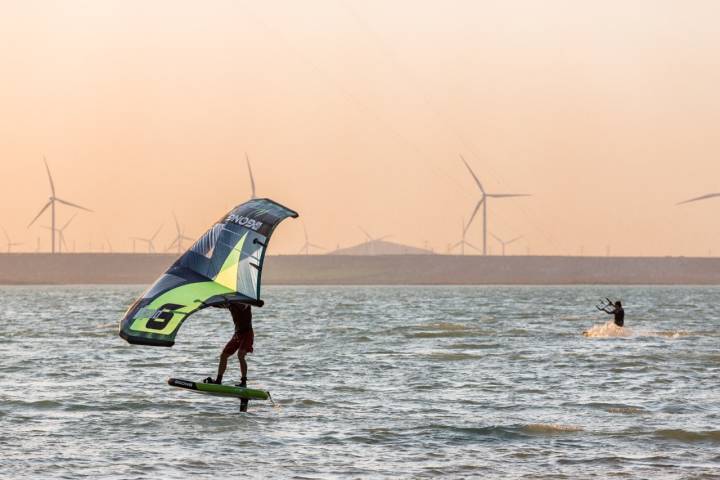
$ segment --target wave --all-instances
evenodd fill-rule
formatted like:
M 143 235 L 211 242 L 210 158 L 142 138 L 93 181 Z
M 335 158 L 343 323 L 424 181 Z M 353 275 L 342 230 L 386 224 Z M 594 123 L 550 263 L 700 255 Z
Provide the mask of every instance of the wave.
M 484 358 L 484 356 L 466 353 L 452 352 L 436 352 L 429 354 L 429 358 L 433 361 L 437 361 L 439 362 L 450 361 L 475 360 Z
M 565 406 L 571 406 L 575 407 L 588 408 L 605 411 L 609 413 L 634 414 L 639 414 L 648 413 L 647 410 L 641 407 L 637 406 L 620 403 L 607 403 L 601 402 L 579 403 L 573 403 L 567 402 L 562 404 Z
M 655 437 L 669 440 L 673 440 L 688 443 L 703 442 L 720 443 L 720 431 L 716 430 L 706 431 L 691 431 L 680 429 L 661 429 L 654 432 Z
M 466 330 L 468 329 L 467 325 L 449 322 L 436 322 L 438 323 L 433 323 L 425 325 L 421 325 L 416 327 L 418 329 L 427 330 L 425 329 L 438 330 L 450 331 L 457 330 Z
M 411 338 L 459 338 L 464 337 L 475 336 L 476 332 L 464 330 L 449 330 L 447 331 L 421 332 L 413 333 L 406 334 L 406 337 Z
M 461 323 L 443 322 L 435 322 L 437 323 L 422 324 L 405 327 L 400 328 L 407 338 L 448 338 L 474 336 L 478 335 L 489 334 L 490 332 L 482 329 L 477 326 L 469 326 Z
M 613 321 L 609 321 L 604 324 L 595 325 L 583 332 L 583 335 L 587 337 L 598 338 L 621 337 L 627 337 L 632 336 L 633 332 L 627 327 L 618 327 Z
M 456 343 L 445 347 L 452 350 L 477 350 L 492 349 L 499 348 L 501 345 L 497 343 L 464 343 Z
M 63 403 L 55 400 L 44 399 L 42 400 L 27 401 L 19 400 L 6 400 L 4 403 L 7 405 L 13 406 L 24 407 L 32 409 L 49 410 L 62 408 Z
M 647 412 L 643 408 L 637 407 L 628 406 L 626 407 L 611 407 L 606 410 L 608 413 L 631 414 L 642 414 Z
M 623 337 L 653 337 L 678 338 L 692 335 L 691 332 L 681 330 L 673 331 L 653 331 L 641 329 L 631 329 L 627 327 L 619 327 L 612 321 L 608 321 L 607 323 L 595 325 L 582 333 L 585 337 L 600 338 Z
M 573 425 L 551 424 L 546 424 L 539 423 L 535 424 L 529 424 L 524 427 L 524 431 L 535 434 L 559 434 L 579 432 L 584 431 L 582 427 Z
M 508 439 L 526 437 L 526 433 L 521 428 L 515 427 L 506 427 L 497 425 L 484 427 L 478 426 L 459 426 L 439 424 L 432 424 L 420 430 L 428 430 L 443 435 L 448 435 L 456 437 L 472 439 L 478 437 L 492 437 L 502 439 Z
M 430 425 L 426 428 L 439 433 L 450 434 L 454 436 L 467 437 L 492 437 L 502 439 L 510 439 L 527 438 L 535 436 L 552 436 L 570 434 L 584 431 L 583 427 L 574 425 L 532 423 L 507 426 L 497 425 L 481 427 L 482 426 L 459 426 L 436 424 Z
M 679 331 L 650 331 L 638 330 L 636 333 L 637 336 L 655 336 L 671 338 L 677 338 L 684 337 L 692 335 L 692 332 L 677 330 Z

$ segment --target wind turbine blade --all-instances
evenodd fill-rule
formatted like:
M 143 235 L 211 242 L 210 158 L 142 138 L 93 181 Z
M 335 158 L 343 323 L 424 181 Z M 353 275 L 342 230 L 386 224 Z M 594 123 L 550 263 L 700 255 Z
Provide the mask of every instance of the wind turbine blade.
M 318 249 L 325 250 L 327 250 L 327 248 L 314 244 L 310 243 L 309 242 L 308 246 Z
M 29 228 L 44 212 L 52 204 L 52 200 L 51 200 L 49 201 L 48 201 L 38 214 L 33 219 L 30 223 L 29 223 L 27 228 Z
M 519 236 L 514 238 L 505 243 L 508 245 L 515 242 L 515 241 L 519 240 L 523 238 L 523 236 Z
M 488 232 L 493 238 L 502 244 L 503 243 L 504 243 L 502 239 L 501 239 L 497 236 L 491 232 Z
M 375 241 L 381 241 L 387 238 L 389 238 L 393 236 L 391 235 L 387 235 L 383 236 L 379 238 L 375 239 Z
M 161 224 L 160 226 L 150 238 L 151 239 L 145 239 L 148 241 L 153 241 L 162 229 L 163 225 Z
M 245 153 L 246 158 L 246 162 L 248 169 L 251 185 L 251 199 L 255 199 L 256 197 L 256 191 L 254 179 L 248 155 L 249 154 Z
M 488 197 L 497 198 L 520 197 L 524 197 L 533 196 L 530 194 L 487 194 Z
M 307 250 L 306 249 L 308 246 L 307 242 L 306 244 L 305 244 L 299 249 L 298 254 L 302 254 L 302 253 Z
M 174 220 L 176 227 L 177 235 L 180 236 L 182 235 L 180 225 L 175 213 L 173 212 L 172 212 Z
M 64 225 L 64 226 L 59 229 L 59 231 L 63 232 L 65 228 L 69 226 L 69 225 L 74 219 L 77 215 L 77 213 L 75 213 Z
M 55 197 L 55 189 L 54 184 L 49 168 L 48 164 L 45 157 L 43 157 L 43 160 L 45 165 L 49 180 L 51 188 L 52 197 Z
M 482 253 L 482 250 L 473 245 L 468 242 L 465 242 L 465 246 L 466 245 L 477 251 L 477 252 Z
M 485 194 L 485 191 L 480 181 L 473 171 L 469 165 L 465 160 L 461 154 L 460 157 L 463 162 L 472 176 L 483 194 Z
M 93 211 L 89 209 L 76 204 L 72 203 L 56 197 L 54 197 L 55 200 L 63 204 L 76 208 L 90 212 L 92 212 Z
M 697 201 L 699 201 L 715 197 L 719 197 L 720 193 L 712 193 L 710 194 L 709 194 L 694 198 L 677 203 L 676 205 L 680 205 Z
M 178 238 L 180 237 L 176 237 L 172 243 L 167 247 L 165 251 L 170 251 L 178 242 Z
M 7 243 L 10 244 L 11 242 L 9 235 L 4 227 L 3 226 L 2 230 L 7 240 Z
M 484 195 L 483 198 L 477 203 L 475 208 L 467 224 L 464 228 L 463 233 L 467 232 L 467 231 L 472 223 L 473 220 L 480 208 L 485 200 L 485 199 Z
M 374 240 L 370 235 L 369 233 L 365 231 L 362 227 L 358 227 L 365 235 L 368 239 L 369 241 L 373 241 Z
M 305 239 L 305 243 L 306 245 L 309 244 L 309 241 L 306 227 L 304 222 L 301 222 L 303 227 L 304 235 Z

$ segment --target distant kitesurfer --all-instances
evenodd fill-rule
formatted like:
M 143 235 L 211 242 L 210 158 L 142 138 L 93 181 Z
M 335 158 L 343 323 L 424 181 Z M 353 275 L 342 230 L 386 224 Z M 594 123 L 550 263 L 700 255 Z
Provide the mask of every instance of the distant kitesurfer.
M 597 306 L 598 310 L 602 311 L 608 314 L 614 315 L 614 322 L 616 326 L 620 327 L 624 327 L 624 310 L 620 301 L 619 300 L 613 303 L 608 299 L 607 300 L 608 304 L 603 307 Z
M 212 383 L 221 384 L 227 365 L 228 358 L 237 352 L 237 356 L 239 361 L 241 372 L 241 380 L 239 386 L 246 387 L 247 381 L 247 371 L 246 354 L 253 352 L 253 346 L 254 334 L 252 326 L 252 315 L 250 305 L 238 302 L 227 302 L 216 307 L 229 309 L 235 326 L 235 333 L 222 350 L 216 378 L 208 377 L 203 381 L 206 383 Z

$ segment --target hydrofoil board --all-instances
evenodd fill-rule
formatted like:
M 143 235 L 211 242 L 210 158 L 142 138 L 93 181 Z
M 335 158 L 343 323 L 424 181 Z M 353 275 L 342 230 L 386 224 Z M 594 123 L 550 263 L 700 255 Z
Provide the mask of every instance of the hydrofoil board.
M 170 378 L 167 381 L 170 386 L 181 388 L 207 394 L 219 396 L 233 397 L 245 400 L 266 400 L 270 399 L 270 393 L 264 390 L 247 388 L 229 385 L 209 383 L 196 382 L 189 380 Z

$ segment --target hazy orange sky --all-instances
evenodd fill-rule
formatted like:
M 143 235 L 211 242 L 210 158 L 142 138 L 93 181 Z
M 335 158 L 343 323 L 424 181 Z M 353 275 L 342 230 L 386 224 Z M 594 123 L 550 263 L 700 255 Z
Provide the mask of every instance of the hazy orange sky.
M 191 238 L 197 237 L 226 210 L 250 196 L 244 153 L 252 160 L 259 196 L 268 196 L 299 211 L 313 242 L 331 248 L 359 243 L 364 238 L 359 225 L 375 235 L 392 235 L 392 240 L 419 246 L 426 242 L 440 253 L 460 238 L 461 221 L 470 215 L 479 194 L 457 155 L 464 155 L 489 191 L 533 193 L 534 197 L 490 202 L 489 229 L 501 237 L 525 236 L 507 249 L 513 253 L 605 255 L 607 246 L 617 255 L 720 255 L 720 198 L 676 208 L 676 202 L 720 189 L 720 1 L 409 1 L 364 0 L 259 2 L 109 1 L 4 1 L 0 7 L 0 223 L 23 250 L 49 249 L 49 214 L 28 230 L 26 226 L 48 199 L 49 189 L 42 158 L 47 156 L 59 197 L 92 208 L 95 213 L 80 213 L 65 235 L 80 250 L 98 250 L 106 234 L 116 251 L 131 249 L 130 236 L 148 236 L 163 223 L 157 247 L 169 244 L 174 235 L 173 210 Z M 300 221 L 286 221 L 272 241 L 270 253 L 296 253 L 303 241 Z M 480 217 L 467 233 L 469 242 L 482 246 Z M 68 219 L 73 209 L 58 207 L 58 224 Z

